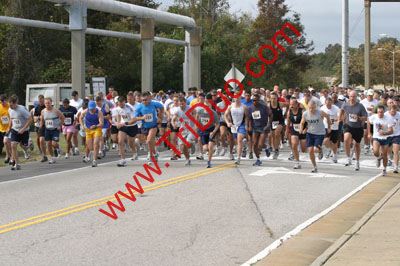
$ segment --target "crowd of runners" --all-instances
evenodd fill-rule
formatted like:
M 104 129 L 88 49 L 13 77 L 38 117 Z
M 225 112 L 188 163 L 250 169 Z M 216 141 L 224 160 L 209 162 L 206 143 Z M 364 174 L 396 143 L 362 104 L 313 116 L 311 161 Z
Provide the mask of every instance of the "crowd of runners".
M 288 159 L 293 162 L 294 169 L 301 169 L 300 153 L 307 153 L 313 166 L 312 172 L 318 172 L 316 156 L 321 161 L 324 157 L 338 163 L 338 153 L 343 151 L 346 161 L 345 166 L 353 165 L 356 171 L 360 171 L 360 158 L 363 144 L 363 153 L 367 154 L 372 152 L 376 159 L 376 166 L 382 168 L 382 174 L 386 175 L 388 166 L 393 166 L 394 172 L 398 174 L 400 135 L 400 97 L 395 90 L 383 91 L 369 89 L 365 91 L 332 87 L 318 92 L 310 86 L 306 89 L 282 89 L 277 86 L 270 90 L 255 87 L 248 91 L 236 91 L 213 90 L 207 93 L 200 89 L 190 88 L 187 93 L 170 90 L 165 93 L 161 90 L 157 93 L 131 91 L 126 96 L 119 96 L 115 88 L 109 88 L 109 94 L 88 95 L 82 100 L 75 90 L 70 99 L 64 99 L 59 109 L 55 108 L 52 99 L 39 95 L 34 107 L 29 111 L 17 102 L 19 97 L 0 95 L 0 152 L 5 151 L 5 163 L 11 165 L 13 170 L 21 169 L 18 156 L 18 145 L 22 148 L 25 158 L 29 159 L 34 147 L 30 137 L 31 126 L 36 134 L 37 153 L 43 155 L 41 163 L 55 164 L 57 159 L 79 155 L 79 146 L 84 147 L 83 163 L 91 163 L 93 167 L 97 166 L 98 160 L 104 158 L 110 149 L 118 150 L 120 159 L 117 165 L 121 167 L 126 166 L 127 154 L 132 154 L 131 160 L 138 160 L 138 151 L 145 150 L 150 164 L 153 158 L 158 161 L 159 152 L 156 144 L 157 140 L 168 132 L 168 141 L 184 155 L 177 154 L 164 142 L 165 147 L 171 151 L 171 160 L 185 159 L 185 165 L 191 165 L 191 157 L 207 161 L 206 167 L 211 168 L 212 156 L 225 156 L 239 164 L 244 157 L 254 161 L 253 166 L 262 166 L 261 154 L 277 159 L 285 143 L 291 147 L 291 153 Z M 65 137 L 66 149 L 62 150 L 59 143 L 61 133 Z M 200 103 L 196 108 L 190 108 Z

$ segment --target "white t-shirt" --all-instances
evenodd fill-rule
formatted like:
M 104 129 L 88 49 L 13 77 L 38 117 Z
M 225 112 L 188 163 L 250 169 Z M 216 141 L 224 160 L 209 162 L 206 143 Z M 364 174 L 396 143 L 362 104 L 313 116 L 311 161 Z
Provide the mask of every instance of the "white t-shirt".
M 82 107 L 83 101 L 81 98 L 77 98 L 79 99 L 76 101 L 73 99 L 70 100 L 70 105 L 74 107 L 78 110 Z
M 373 127 L 373 138 L 384 140 L 388 138 L 390 136 L 388 135 L 379 135 L 379 132 L 385 132 L 389 131 L 389 127 L 393 127 L 393 119 L 388 116 L 389 115 L 384 115 L 383 118 L 379 118 L 378 115 L 379 114 L 375 114 L 368 118 L 370 123 Z
M 340 109 L 335 105 L 332 104 L 330 109 L 329 110 L 325 104 L 321 109 L 321 111 L 322 111 L 330 116 L 331 122 L 331 130 L 338 130 L 338 126 L 336 123 L 336 121 L 339 116 Z M 325 128 L 328 128 L 328 124 L 326 120 L 326 118 L 324 118 L 324 124 Z
M 392 116 L 388 111 L 384 114 L 386 115 L 392 119 L 393 125 L 393 134 L 389 136 L 391 137 L 396 136 L 400 136 L 400 112 L 396 112 L 395 116 Z
M 124 108 L 118 107 L 117 108 L 117 112 L 119 116 L 120 114 L 121 123 L 128 122 L 134 118 L 135 116 L 136 108 L 137 108 L 139 104 L 135 103 L 134 105 L 127 104 L 126 103 Z M 136 122 L 135 124 L 129 125 L 130 126 L 134 126 L 138 124 Z
M 111 110 L 111 114 L 112 118 L 111 123 L 114 127 L 115 126 L 117 125 L 117 118 L 118 112 L 116 107 L 113 107 Z
M 376 106 L 379 102 L 375 99 L 374 99 L 370 102 L 366 99 L 365 99 L 360 102 L 365 108 L 368 114 L 368 116 L 369 118 L 372 114 L 372 110 L 371 111 L 368 111 L 367 107 L 372 107 L 372 109 Z

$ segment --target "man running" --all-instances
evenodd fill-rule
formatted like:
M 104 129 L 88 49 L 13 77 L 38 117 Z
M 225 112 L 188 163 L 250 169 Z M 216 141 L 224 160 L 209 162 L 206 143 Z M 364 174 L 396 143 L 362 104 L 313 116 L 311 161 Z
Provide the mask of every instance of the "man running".
M 29 112 L 25 107 L 18 104 L 18 96 L 11 96 L 9 100 L 9 114 L 10 118 L 7 135 L 9 135 L 11 140 L 11 151 L 14 164 L 10 170 L 20 170 L 21 168 L 19 161 L 18 152 L 17 148 L 19 143 L 21 143 L 25 154 L 25 158 L 29 160 L 30 156 L 28 151 L 29 141 L 29 128 L 32 122 L 32 118 Z
M 246 137 L 249 147 L 249 159 L 253 159 L 253 149 L 252 136 L 252 132 L 247 131 L 246 133 Z M 251 92 L 249 91 L 245 91 L 244 97 L 241 101 L 241 103 L 245 104 L 248 109 L 253 103 L 251 99 Z M 246 145 L 244 148 L 246 149 Z
M 120 154 L 121 158 L 120 162 L 116 165 L 119 167 L 123 167 L 126 166 L 125 153 L 125 144 L 127 135 L 129 139 L 128 141 L 131 148 L 134 153 L 132 159 L 133 160 L 137 160 L 138 158 L 136 151 L 135 143 L 134 139 L 138 132 L 138 127 L 136 123 L 128 125 L 126 124 L 130 121 L 134 118 L 136 109 L 130 105 L 126 104 L 123 95 L 118 98 L 117 117 L 118 141 Z
M 270 101 L 269 107 L 272 112 L 271 133 L 272 141 L 272 145 L 274 149 L 274 152 L 273 159 L 277 159 L 279 155 L 279 148 L 281 136 L 281 133 L 284 126 L 284 119 L 283 108 L 285 108 L 285 103 L 283 102 L 278 102 L 278 95 L 276 92 L 272 92 L 270 97 L 271 103 Z
M 75 117 L 76 119 L 75 128 L 76 128 L 73 134 L 73 142 L 72 151 L 73 155 L 79 155 L 79 150 L 78 135 L 80 128 L 79 121 L 80 120 Z M 77 91 L 73 91 L 72 94 L 72 98 L 70 101 L 70 106 L 75 107 L 77 111 L 78 110 L 82 107 L 83 101 L 80 97 L 79 99 L 79 95 Z
M 318 171 L 314 153 L 320 153 L 320 158 L 323 157 L 322 150 L 322 146 L 326 132 L 329 134 L 331 133 L 331 121 L 329 115 L 317 109 L 317 104 L 312 99 L 308 104 L 309 109 L 303 113 L 302 119 L 300 125 L 300 131 L 302 132 L 305 127 L 305 123 L 307 122 L 308 127 L 306 135 L 307 147 L 310 159 L 313 165 L 311 173 L 317 173 Z M 323 122 L 324 117 L 327 121 L 328 127 L 326 131 Z
M 2 152 L 4 146 L 5 148 L 5 158 L 4 163 L 7 164 L 10 162 L 11 154 L 11 147 L 7 132 L 9 131 L 10 118 L 9 111 L 9 105 L 6 94 L 1 94 L 0 97 L 0 150 L 0 155 Z
M 98 163 L 97 162 L 99 151 L 100 146 L 100 142 L 103 136 L 102 129 L 104 123 L 103 112 L 96 108 L 96 101 L 90 101 L 88 105 L 88 109 L 84 110 L 80 117 L 80 121 L 81 125 L 85 128 L 86 134 L 86 144 L 88 148 L 86 151 L 86 155 L 83 161 L 86 163 L 89 162 L 89 153 L 93 151 L 93 156 L 92 167 L 97 167 Z
M 235 140 L 237 140 L 237 159 L 235 164 L 239 165 L 243 147 L 243 141 L 246 135 L 248 122 L 248 110 L 246 105 L 241 103 L 240 97 L 234 98 L 234 103 L 228 107 L 224 115 L 224 118 L 228 127 L 231 129 L 231 132 Z M 240 90 L 236 92 L 237 96 L 240 92 Z M 233 119 L 230 122 L 230 116 Z
M 374 90 L 370 89 L 369 89 L 367 93 L 367 98 L 366 98 L 360 102 L 364 107 L 366 110 L 368 114 L 368 119 L 373 114 L 372 111 L 374 110 L 375 106 L 377 106 L 379 102 L 375 99 L 373 98 L 374 94 Z M 370 145 L 368 137 L 367 124 L 365 124 L 364 127 L 364 135 L 365 153 L 368 154 L 371 148 Z
M 52 98 L 48 97 L 49 98 L 45 98 L 45 106 L 46 108 L 42 110 L 41 115 L 42 119 L 41 120 L 41 127 L 45 127 L 45 141 L 46 141 L 49 153 L 51 155 L 51 159 L 48 164 L 56 164 L 56 157 L 62 157 L 61 147 L 59 145 L 59 135 L 61 130 L 61 126 L 65 123 L 64 122 L 65 117 L 60 111 L 53 107 L 52 102 Z
M 101 159 L 105 157 L 107 151 L 105 145 L 106 140 L 107 142 L 107 132 L 109 128 L 109 121 L 111 117 L 111 114 L 109 105 L 108 105 L 103 102 L 105 100 L 100 96 L 96 96 L 96 107 L 102 111 L 104 123 L 102 127 L 102 132 L 103 136 L 100 142 L 99 153 L 99 159 Z M 114 106 L 115 105 L 111 106 L 114 107 Z
M 39 95 L 38 98 L 38 105 L 35 109 L 34 114 L 34 121 L 35 123 L 39 123 L 39 144 L 40 143 L 39 147 L 43 154 L 43 158 L 42 158 L 41 162 L 45 162 L 48 161 L 46 148 L 45 135 L 45 128 L 44 126 L 40 126 L 42 124 L 41 121 L 41 116 L 42 112 L 45 108 L 45 102 L 44 97 L 43 95 Z
M 382 174 L 384 177 L 387 173 L 388 151 L 388 138 L 393 132 L 393 119 L 391 119 L 389 115 L 385 115 L 385 106 L 378 106 L 377 111 L 378 113 L 371 116 L 368 120 L 367 126 L 369 134 L 369 137 L 373 138 L 373 151 L 374 155 L 377 159 L 377 164 L 375 165 L 379 168 L 383 158 L 383 165 Z M 369 129 L 373 125 L 373 135 L 372 137 Z
M 252 166 L 260 166 L 262 163 L 260 159 L 260 152 L 265 145 L 265 141 L 270 129 L 270 124 L 272 120 L 272 114 L 268 106 L 260 103 L 260 94 L 253 94 L 253 105 L 248 108 L 249 126 L 249 131 L 254 133 L 252 137 L 254 147 L 253 149 L 255 153 L 256 157 L 256 161 Z
M 300 142 L 300 148 L 303 153 L 306 152 L 306 136 L 307 128 L 308 127 L 304 126 L 303 131 L 300 131 L 300 125 L 303 115 L 304 109 L 300 108 L 296 97 L 292 96 L 290 100 L 289 111 L 287 114 L 287 121 L 286 136 L 291 139 L 291 146 L 292 152 L 296 161 L 294 169 L 301 169 L 300 159 L 299 155 L 298 146 Z M 289 134 L 290 131 L 290 136 Z
M 356 157 L 355 171 L 360 171 L 360 166 L 359 162 L 360 156 L 360 143 L 363 137 L 363 126 L 368 116 L 368 114 L 363 105 L 357 102 L 357 91 L 350 91 L 350 98 L 348 102 L 344 103 L 340 111 L 339 118 L 341 120 L 345 119 L 344 128 L 344 133 L 345 151 L 347 156 L 347 160 L 345 166 L 351 165 L 352 159 L 350 153 L 350 147 L 354 139 L 356 143 L 354 146 Z
M 339 139 L 339 116 L 340 110 L 337 106 L 333 105 L 332 99 L 328 97 L 326 97 L 325 101 L 325 105 L 321 108 L 321 112 L 322 111 L 328 115 L 329 115 L 331 122 L 331 131 L 330 133 L 326 132 L 325 138 L 324 141 L 325 145 L 328 149 L 328 151 L 326 155 L 327 160 L 328 159 L 332 151 L 333 153 L 333 157 L 332 159 L 334 163 L 337 163 L 337 147 L 338 149 L 337 143 Z M 324 119 L 324 124 L 326 131 L 328 127 L 328 123 L 326 119 Z M 323 158 L 319 158 L 320 160 Z
M 397 111 L 397 107 L 396 105 L 392 105 L 389 110 L 384 114 L 390 117 L 393 121 L 393 134 L 388 137 L 388 143 L 389 147 L 388 150 L 388 154 L 392 154 L 393 151 L 394 156 L 393 161 L 394 159 L 394 173 L 398 173 L 399 158 L 400 136 L 400 112 Z
M 168 123 L 171 130 L 171 143 L 175 146 L 177 146 L 177 134 L 179 131 L 179 127 L 174 127 L 172 124 L 172 119 L 175 115 L 175 114 L 180 107 L 180 103 L 179 98 L 178 96 L 173 96 L 172 99 L 171 103 L 168 105 L 167 104 L 166 110 L 168 118 Z M 178 158 L 177 154 L 173 153 L 171 160 L 177 160 Z
M 75 125 L 76 127 L 76 122 L 75 118 L 77 113 L 77 109 L 74 107 L 70 105 L 70 101 L 66 98 L 63 102 L 63 107 L 62 105 L 59 109 L 64 116 L 65 117 L 64 122 L 62 126 L 62 131 L 65 138 L 67 144 L 67 148 L 65 156 L 65 159 L 69 159 L 70 153 L 72 146 L 72 137 L 76 130 Z M 75 153 L 73 150 L 73 154 Z

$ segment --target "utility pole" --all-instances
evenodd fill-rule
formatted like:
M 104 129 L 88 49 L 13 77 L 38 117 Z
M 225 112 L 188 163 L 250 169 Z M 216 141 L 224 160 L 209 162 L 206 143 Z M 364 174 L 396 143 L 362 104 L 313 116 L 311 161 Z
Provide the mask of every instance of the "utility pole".
M 349 85 L 349 0 L 343 0 L 343 4 L 342 23 L 342 83 L 344 88 L 347 88 Z
M 367 91 L 370 87 L 370 47 L 371 35 L 370 14 L 371 4 L 370 0 L 364 0 L 365 12 L 365 37 L 364 58 L 365 78 L 365 88 Z

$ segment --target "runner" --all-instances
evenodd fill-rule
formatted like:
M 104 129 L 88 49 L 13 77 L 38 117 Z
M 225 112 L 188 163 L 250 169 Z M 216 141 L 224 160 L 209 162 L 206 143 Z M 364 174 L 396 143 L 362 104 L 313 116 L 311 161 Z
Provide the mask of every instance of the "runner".
M 83 101 L 82 107 L 78 110 L 77 115 L 76 122 L 80 121 L 80 118 L 83 112 L 83 111 L 87 110 L 88 106 L 89 100 L 85 99 Z M 80 126 L 79 134 L 81 137 L 82 142 L 85 147 L 85 151 L 88 150 L 88 146 L 86 144 L 86 132 L 84 127 Z M 85 124 L 85 117 L 83 117 L 83 121 Z M 84 158 L 86 157 L 85 155 Z M 85 153 L 86 155 L 86 152 Z
M 178 145 L 177 140 L 177 134 L 179 131 L 179 127 L 175 127 L 175 129 L 172 124 L 172 119 L 175 115 L 175 114 L 180 107 L 180 103 L 179 98 L 178 96 L 173 96 L 171 103 L 168 106 L 167 104 L 166 110 L 168 118 L 168 123 L 171 130 L 171 143 L 175 146 L 177 146 Z M 174 152 L 170 160 L 176 160 L 179 158 L 178 157 Z
M 107 104 L 103 103 L 103 99 L 104 100 L 101 96 L 97 96 L 96 99 L 96 107 L 102 111 L 104 123 L 102 127 L 102 136 L 103 136 L 100 141 L 99 154 L 98 156 L 100 160 L 101 159 L 105 157 L 107 151 L 105 145 L 106 140 L 107 142 L 107 132 L 109 129 L 109 124 L 111 116 L 110 108 Z M 114 107 L 114 105 L 111 106 Z
M 11 144 L 9 138 L 9 134 L 8 134 L 10 121 L 9 108 L 10 108 L 7 97 L 5 94 L 1 94 L 0 97 L 0 149 L 0 153 L 1 155 L 4 145 L 5 147 L 5 158 L 4 163 L 7 164 L 10 162 L 11 158 Z
M 175 110 L 171 120 L 172 127 L 175 131 L 180 132 L 180 136 L 178 139 L 178 144 L 180 149 L 183 153 L 186 159 L 185 166 L 191 165 L 190 154 L 188 148 L 184 142 L 181 138 L 185 139 L 191 146 L 195 144 L 196 141 L 194 135 L 183 125 L 188 124 L 191 128 L 195 127 L 193 121 L 187 117 L 186 113 L 190 108 L 190 106 L 186 104 L 186 99 L 183 97 L 179 97 L 179 108 L 173 108 Z M 196 117 L 196 112 L 193 110 L 191 114 L 194 117 Z M 182 129 L 183 127 L 183 131 L 179 131 Z M 180 121 L 182 118 L 183 122 Z
M 75 118 L 77 113 L 77 109 L 74 107 L 70 105 L 70 101 L 66 98 L 63 102 L 63 106 L 59 108 L 61 112 L 64 116 L 65 117 L 64 122 L 62 126 L 62 131 L 66 141 L 67 147 L 66 153 L 65 155 L 65 159 L 69 159 L 70 153 L 72 146 L 72 139 L 73 135 L 76 130 L 76 122 Z
M 224 115 L 224 118 L 228 127 L 231 129 L 231 132 L 235 140 L 237 140 L 237 159 L 235 164 L 239 165 L 243 147 L 243 141 L 246 135 L 248 122 L 248 110 L 246 105 L 241 103 L 240 97 L 234 98 L 234 103 L 228 107 Z M 235 92 L 237 96 L 240 92 L 240 90 Z M 230 117 L 232 118 L 232 122 L 230 121 Z
M 373 98 L 374 94 L 374 90 L 370 89 L 369 89 L 367 93 L 367 98 L 363 100 L 360 102 L 364 107 L 366 110 L 368 114 L 368 119 L 373 114 L 372 112 L 379 102 L 375 99 Z M 367 129 L 367 122 L 364 126 L 364 134 L 365 154 L 368 154 L 371 148 L 370 145 L 369 141 L 368 136 L 369 135 Z
M 233 151 L 233 146 L 234 140 L 232 135 L 228 127 L 225 119 L 224 119 L 226 110 L 225 112 L 220 112 L 219 125 L 220 123 L 219 132 L 220 138 L 222 146 L 219 156 L 224 156 L 227 150 L 227 143 L 226 141 L 228 140 L 230 150 L 229 157 L 230 160 L 234 160 Z M 225 101 L 222 101 L 216 105 L 221 109 L 225 109 L 226 105 Z M 228 95 L 224 89 L 223 94 L 226 98 L 229 98 Z
M 273 159 L 277 159 L 279 155 L 279 150 L 281 135 L 282 130 L 284 126 L 284 115 L 282 111 L 286 104 L 283 102 L 278 102 L 278 95 L 276 92 L 272 92 L 270 97 L 271 103 L 270 101 L 269 108 L 271 109 L 272 113 L 271 131 L 272 143 L 274 150 L 274 152 Z
M 249 126 L 249 132 L 253 132 L 252 138 L 254 147 L 253 149 L 255 153 L 256 157 L 256 161 L 252 166 L 260 166 L 262 163 L 260 159 L 260 150 L 264 147 L 266 138 L 269 132 L 270 128 L 270 124 L 272 120 L 272 114 L 268 106 L 260 103 L 260 94 L 253 94 L 253 105 L 248 108 Z
M 298 146 L 300 142 L 300 148 L 303 153 L 306 152 L 306 136 L 307 128 L 305 125 L 302 132 L 300 130 L 300 125 L 302 118 L 304 109 L 300 108 L 296 97 L 292 96 L 289 107 L 290 111 L 287 114 L 287 121 L 286 136 L 291 139 L 291 149 L 295 159 L 296 163 L 293 169 L 301 169 L 300 159 L 299 155 Z
M 208 101 L 212 99 L 211 94 L 208 94 L 206 100 L 207 98 L 206 104 L 212 113 L 212 118 L 210 115 L 203 107 L 196 108 L 196 119 L 203 127 L 207 125 L 211 119 L 212 121 L 209 126 L 203 131 L 199 129 L 198 134 L 200 137 L 203 151 L 208 151 L 208 155 L 207 168 L 212 168 L 211 163 L 213 152 L 213 148 L 215 141 L 215 136 L 220 128 L 219 120 L 218 116 L 216 112 L 212 110 L 212 104 Z M 198 97 L 199 102 L 204 102 L 204 95 L 202 92 Z
M 306 135 L 307 147 L 310 159 L 313 165 L 312 171 L 310 172 L 314 173 L 318 172 L 314 152 L 319 153 L 319 158 L 323 158 L 322 146 L 326 132 L 329 134 L 331 133 L 331 121 L 329 115 L 317 109 L 317 104 L 312 99 L 308 104 L 309 110 L 304 112 L 302 118 L 300 125 L 300 132 L 304 133 L 305 123 L 307 122 L 308 127 Z M 324 117 L 327 121 L 328 126 L 326 131 L 323 122 Z
M 46 141 L 49 153 L 51 155 L 51 159 L 48 164 L 56 164 L 56 157 L 61 157 L 62 155 L 61 149 L 59 145 L 59 136 L 61 129 L 61 125 L 63 125 L 65 118 L 63 114 L 58 110 L 52 106 L 52 98 L 48 97 L 45 100 L 45 106 L 46 108 L 42 110 L 41 115 L 42 119 L 41 120 L 41 127 L 45 127 L 45 141 Z
M 350 147 L 354 139 L 356 141 L 354 149 L 355 149 L 356 159 L 355 170 L 358 171 L 360 170 L 360 166 L 359 162 L 360 156 L 360 143 L 362 139 L 363 135 L 363 126 L 368 116 L 368 114 L 363 105 L 357 102 L 357 91 L 351 91 L 350 98 L 348 102 L 344 103 L 340 111 L 339 117 L 340 121 L 345 119 L 344 126 L 344 136 L 345 148 L 347 159 L 345 166 L 351 166 L 352 160 L 350 152 Z
M 117 109 L 119 106 L 119 102 L 117 101 L 115 107 L 111 108 L 111 127 L 110 131 L 111 135 L 111 139 L 113 143 L 113 145 L 112 149 L 116 149 L 117 148 L 116 144 L 118 143 L 118 134 L 119 130 L 117 127 L 117 117 L 118 113 Z
M 39 123 L 39 140 L 40 144 L 39 147 L 43 154 L 43 158 L 42 158 L 41 162 L 45 162 L 48 161 L 46 148 L 45 135 L 45 127 L 43 126 L 41 126 L 41 116 L 42 112 L 45 108 L 45 102 L 44 97 L 43 95 L 39 95 L 38 98 L 38 105 L 35 109 L 34 114 L 34 120 L 35 124 Z
M 93 156 L 92 167 L 97 167 L 98 163 L 97 162 L 101 140 L 103 135 L 102 130 L 103 124 L 104 126 L 103 112 L 99 111 L 96 107 L 96 102 L 90 101 L 88 104 L 88 109 L 84 110 L 80 117 L 80 121 L 81 125 L 85 128 L 86 134 L 86 143 L 87 147 L 85 156 L 83 161 L 86 163 L 89 162 L 89 153 L 93 151 Z M 85 122 L 82 120 L 85 119 Z
M 246 138 L 244 141 L 247 139 L 247 141 L 249 148 L 249 159 L 253 159 L 253 149 L 252 136 L 252 132 L 247 131 L 246 134 Z M 244 97 L 241 101 L 241 103 L 245 104 L 248 109 L 253 103 L 251 99 L 251 93 L 250 91 L 246 91 L 244 95 Z M 245 151 L 247 147 L 248 146 L 244 145 L 244 156 L 245 154 L 246 156 Z M 245 155 L 244 157 L 246 157 Z M 243 155 L 242 156 L 243 158 Z
M 79 154 L 78 133 L 80 129 L 79 120 L 76 116 L 74 120 L 76 121 L 75 128 L 76 128 L 73 134 L 73 142 L 72 151 L 73 155 L 79 155 Z M 77 91 L 73 91 L 72 94 L 72 98 L 70 101 L 70 106 L 72 106 L 76 108 L 76 110 L 78 110 L 82 107 L 83 101 L 80 97 L 79 99 L 79 95 Z
M 339 137 L 339 116 L 340 110 L 337 106 L 333 105 L 332 99 L 328 97 L 326 97 L 325 101 L 325 105 L 321 108 L 321 112 L 322 111 L 328 115 L 329 115 L 331 123 L 331 131 L 330 133 L 326 132 L 325 138 L 324 141 L 325 145 L 328 149 L 328 151 L 326 155 L 326 159 L 329 159 L 331 153 L 333 152 L 333 157 L 332 159 L 334 163 L 337 163 L 337 148 L 338 148 L 337 144 Z M 327 121 L 325 118 L 324 120 L 324 124 L 326 131 L 328 127 L 328 125 Z M 320 161 L 322 158 L 319 157 Z
M 389 156 L 393 152 L 394 156 L 393 161 L 394 159 L 394 173 L 398 173 L 399 158 L 400 136 L 400 114 L 397 110 L 397 107 L 398 106 L 394 105 L 389 108 L 391 109 L 384 114 L 388 116 L 393 120 L 393 134 L 388 137 L 388 146 L 389 144 L 388 152 Z
M 10 170 L 20 170 L 21 168 L 19 161 L 18 152 L 17 148 L 19 143 L 21 143 L 26 159 L 30 159 L 30 155 L 28 151 L 29 141 L 29 128 L 32 122 L 32 118 L 28 110 L 23 106 L 18 104 L 18 97 L 14 95 L 10 97 L 9 102 L 9 117 L 10 117 L 7 135 L 11 138 L 11 152 L 14 164 Z
M 117 166 L 122 167 L 126 166 L 125 153 L 125 144 L 127 135 L 129 139 L 128 141 L 131 148 L 133 152 L 132 160 L 137 160 L 138 158 L 136 151 L 135 142 L 135 138 L 137 134 L 138 130 L 137 123 L 127 125 L 129 121 L 130 121 L 134 118 L 137 104 L 129 105 L 125 103 L 125 99 L 122 95 L 118 99 L 118 103 L 119 107 L 117 109 L 117 124 L 118 134 L 119 148 L 121 159 Z M 129 96 L 133 98 L 133 95 Z
M 374 155 L 377 159 L 377 167 L 379 168 L 383 158 L 383 165 L 382 174 L 384 177 L 387 173 L 388 151 L 388 138 L 393 132 L 393 120 L 389 115 L 385 115 L 385 107 L 380 105 L 377 109 L 378 113 L 371 116 L 368 120 L 367 126 L 369 134 L 369 137 L 373 136 L 373 151 Z M 371 134 L 369 129 L 373 125 L 373 135 Z

